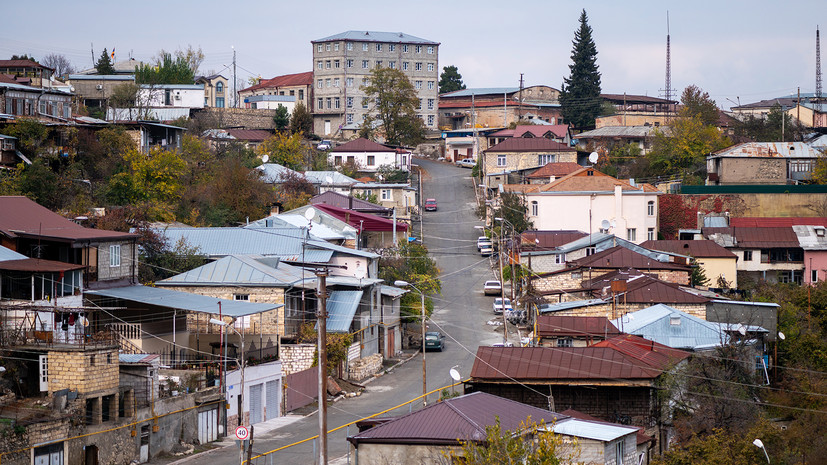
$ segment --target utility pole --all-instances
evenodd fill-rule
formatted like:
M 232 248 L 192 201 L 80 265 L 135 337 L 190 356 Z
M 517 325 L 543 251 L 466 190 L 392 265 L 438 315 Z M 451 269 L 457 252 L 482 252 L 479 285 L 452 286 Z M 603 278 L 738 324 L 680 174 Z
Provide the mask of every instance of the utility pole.
M 319 438 L 319 465 L 327 465 L 327 407 L 326 402 L 327 392 L 327 361 L 326 338 L 326 320 L 327 316 L 326 303 L 327 296 L 326 289 L 326 278 L 329 272 L 323 268 L 316 270 L 316 275 L 319 279 L 318 297 L 319 301 L 319 307 L 317 312 L 318 336 L 319 369 L 318 392 Z
M 522 118 L 522 94 L 524 83 L 523 79 L 524 73 L 520 73 L 519 99 L 518 106 L 518 124 L 520 123 L 519 122 Z
M 503 326 L 504 330 L 503 341 L 504 345 L 508 342 L 506 310 L 505 301 L 505 292 L 503 286 L 503 276 L 502 272 L 503 266 L 502 262 L 503 244 L 503 231 L 504 225 L 502 222 L 499 237 L 499 250 L 497 250 L 501 289 L 501 297 L 502 303 L 501 308 L 503 319 Z M 513 287 L 513 280 L 512 282 L 512 289 Z
M 236 51 L 234 47 L 235 46 L 231 46 L 233 50 L 233 107 L 237 109 L 238 103 L 236 87 L 237 83 L 236 64 Z

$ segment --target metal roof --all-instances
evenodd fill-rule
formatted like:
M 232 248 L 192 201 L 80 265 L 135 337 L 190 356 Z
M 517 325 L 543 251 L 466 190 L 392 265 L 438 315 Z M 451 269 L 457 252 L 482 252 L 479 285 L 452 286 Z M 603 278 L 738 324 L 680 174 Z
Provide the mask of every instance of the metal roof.
M 26 259 L 30 257 L 24 255 L 5 247 L 0 246 L 0 261 L 15 260 Z
M 520 87 L 493 87 L 491 88 L 478 88 L 464 89 L 440 94 L 440 98 L 446 97 L 450 98 L 457 97 L 468 97 L 482 95 L 491 95 L 508 94 L 520 91 Z M 501 101 L 498 105 L 502 105 Z M 513 104 L 517 104 L 515 101 Z M 440 108 L 442 105 L 440 102 Z
M 680 311 L 664 304 L 659 304 L 634 312 L 629 313 L 612 321 L 618 328 L 627 333 L 637 335 L 673 348 L 694 350 L 699 348 L 717 347 L 728 343 L 729 337 L 718 325 Z
M 648 126 L 605 126 L 600 128 L 584 132 L 572 137 L 576 139 L 586 139 L 606 137 L 635 138 L 642 138 L 652 137 L 656 130 L 666 133 L 670 130 L 666 127 Z
M 409 291 L 406 289 L 399 288 L 394 286 L 386 285 L 383 284 L 379 286 L 380 292 L 383 295 L 389 296 L 395 298 L 400 297 Z
M 703 228 L 703 232 L 704 236 L 725 247 L 748 248 L 756 249 L 765 248 L 796 248 L 800 247 L 798 237 L 791 227 L 740 227 L 718 228 Z M 731 239 L 735 241 L 730 243 Z
M 350 186 L 359 182 L 337 171 L 306 171 L 304 174 L 308 181 L 314 184 L 325 186 Z M 327 180 L 328 176 L 332 180 Z
M 393 231 L 394 229 L 401 232 L 409 230 L 409 224 L 398 221 L 394 223 L 393 219 L 385 218 L 373 214 L 342 208 L 328 204 L 315 204 L 315 207 L 324 211 L 343 221 L 345 221 L 353 227 L 360 231 Z
M 647 275 L 636 269 L 621 269 L 606 274 L 592 280 L 583 280 L 583 289 L 588 289 L 596 293 L 602 294 L 608 298 L 611 281 L 620 279 L 627 281 L 627 291 L 619 296 L 626 302 L 636 304 L 649 304 L 653 305 L 657 303 L 684 304 L 704 304 L 709 302 L 709 298 L 691 293 L 682 289 L 676 284 L 659 280 Z
M 315 207 L 311 203 L 283 213 L 285 215 L 295 215 L 304 218 L 310 208 L 313 208 L 315 213 L 312 220 L 313 224 L 321 224 L 340 232 L 350 238 L 355 238 L 358 234 L 356 229 L 345 222 Z
M 77 264 L 73 264 L 65 262 L 31 258 L 26 258 L 0 261 L 0 270 L 11 271 L 16 271 L 36 273 L 40 272 L 49 273 L 55 273 L 82 269 L 86 268 L 86 265 Z
M 293 176 L 301 177 L 302 174 L 279 164 L 273 163 L 265 163 L 255 168 L 263 173 L 263 181 L 270 183 L 281 183 L 286 177 Z
M 570 419 L 550 425 L 547 428 L 558 434 L 607 442 L 632 434 L 637 435 L 638 428 L 629 426 L 624 426 L 617 424 L 613 424 L 570 418 Z
M 537 318 L 536 329 L 538 336 L 552 336 L 556 337 L 567 336 L 576 337 L 618 335 L 620 332 L 617 327 L 604 316 L 573 316 L 542 315 Z
M 244 102 L 274 101 L 277 102 L 296 102 L 296 95 L 252 95 L 244 98 Z
M 142 89 L 161 89 L 176 90 L 174 89 L 183 90 L 199 90 L 204 91 L 205 85 L 203 84 L 141 84 L 138 86 Z
M 395 148 L 380 144 L 365 138 L 358 138 L 338 146 L 330 151 L 338 153 L 342 152 L 349 153 L 362 153 L 366 152 L 391 153 L 397 152 Z
M 293 86 L 312 86 L 313 82 L 313 71 L 277 76 L 270 79 L 261 79 L 258 84 L 238 91 L 241 93 L 253 91 L 264 88 L 275 88 Z
M 319 204 L 326 204 L 363 212 L 371 212 L 377 214 L 383 214 L 386 216 L 391 213 L 392 209 L 357 198 L 332 191 L 327 191 L 313 197 L 309 201 L 312 205 Z M 365 183 L 361 183 L 353 186 L 356 187 L 366 187 Z
M 160 286 L 229 286 L 236 285 L 260 287 L 273 287 L 286 288 L 298 286 L 305 287 L 314 287 L 316 280 L 314 274 L 297 267 L 280 262 L 277 257 L 266 258 L 259 255 L 231 255 L 169 278 L 156 282 Z
M 732 146 L 721 150 L 709 155 L 707 158 L 726 158 L 730 157 L 765 158 L 799 158 L 816 159 L 822 155 L 820 151 L 804 142 L 749 142 Z
M 432 45 L 439 45 L 439 43 L 431 41 L 400 32 L 363 31 L 359 31 L 351 30 L 311 41 L 311 43 L 323 42 L 339 40 L 343 40 L 377 42 L 404 43 Z
M 222 315 L 235 318 L 275 310 L 284 306 L 282 304 L 254 303 L 224 299 L 218 299 L 197 294 L 176 291 L 140 285 L 98 290 L 86 290 L 85 294 L 134 302 L 143 304 L 211 314 L 218 314 L 220 301 Z
M 127 364 L 150 364 L 154 361 L 160 358 L 160 354 L 149 354 L 145 353 L 129 354 L 119 353 L 119 362 Z
M 713 241 L 709 240 L 649 240 L 639 244 L 643 247 L 653 250 L 657 250 L 689 256 L 697 258 L 726 258 L 737 259 L 736 255 L 730 251 L 722 247 Z
M 728 224 L 723 224 L 722 227 L 732 226 L 733 227 L 792 227 L 800 225 L 817 226 L 827 227 L 827 217 L 731 217 Z M 713 226 L 704 224 L 706 226 Z
M 529 179 L 542 178 L 558 177 L 570 174 L 571 173 L 583 167 L 575 162 L 551 162 L 553 163 L 548 163 L 527 176 Z
M 635 268 L 643 270 L 649 270 L 653 269 L 664 270 L 690 271 L 690 267 L 686 265 L 668 262 L 669 256 L 667 255 L 660 257 L 656 254 L 651 254 L 646 255 L 642 254 L 637 251 L 619 245 L 570 262 L 568 267 L 583 268 L 606 268 L 610 269 L 627 268 Z
M 737 305 L 752 306 L 775 307 L 779 309 L 780 305 L 776 303 L 764 302 L 760 302 L 738 301 L 730 300 L 712 299 L 711 302 L 716 303 Z
M 331 292 L 326 302 L 328 315 L 327 324 L 326 328 L 328 332 L 339 333 L 346 333 L 350 331 L 350 327 L 362 298 L 363 291 L 359 290 L 338 290 Z
M 538 311 L 541 313 L 548 313 L 571 309 L 604 304 L 607 302 L 602 299 L 589 299 L 587 300 L 582 300 L 563 302 L 552 304 L 542 304 L 538 306 Z
M 90 75 L 82 74 L 73 74 L 68 76 L 67 81 L 68 82 L 75 80 L 76 81 L 90 80 L 101 81 L 134 81 L 135 79 L 134 75 L 108 75 L 88 74 Z
M 138 120 L 138 118 L 151 118 L 160 121 L 172 121 L 182 117 L 190 117 L 190 107 L 156 107 L 152 108 L 135 109 L 133 108 L 109 108 L 107 115 L 108 121 L 134 122 L 138 122 L 142 124 L 148 124 L 148 121 Z M 152 122 L 154 126 L 174 128 L 183 130 L 183 128 Z
M 301 215 L 295 214 L 281 214 L 277 215 L 272 215 L 244 226 L 244 228 L 261 229 L 281 229 L 286 227 L 305 228 L 310 224 L 309 234 L 311 238 L 324 241 L 333 240 L 355 239 L 358 235 L 354 229 L 349 227 L 346 233 L 328 225 L 317 223 L 309 223 L 307 219 Z
M 327 279 L 328 286 L 335 286 L 337 285 L 350 287 L 361 288 L 369 287 L 374 285 L 383 283 L 385 280 L 378 278 L 368 278 L 366 277 L 360 278 L 352 276 L 329 276 Z
M 511 137 L 489 148 L 485 153 L 508 152 L 576 152 L 576 149 L 565 144 L 543 137 Z

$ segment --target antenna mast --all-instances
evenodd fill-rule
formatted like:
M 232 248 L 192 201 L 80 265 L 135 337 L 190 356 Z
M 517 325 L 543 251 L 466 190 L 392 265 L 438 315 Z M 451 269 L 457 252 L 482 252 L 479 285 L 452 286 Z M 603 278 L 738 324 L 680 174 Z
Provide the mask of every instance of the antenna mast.
M 665 88 L 663 91 L 663 96 L 666 100 L 671 101 L 673 97 L 673 92 L 671 84 L 671 53 L 669 16 L 669 12 L 667 10 L 667 40 L 666 61 L 665 84 Z M 668 107 L 673 106 L 669 103 L 667 103 Z M 675 111 L 669 112 L 671 113 Z
M 822 78 L 821 71 L 820 48 L 820 35 L 819 30 L 817 25 L 816 36 L 816 82 L 815 91 L 816 109 L 819 113 L 821 112 L 822 96 Z

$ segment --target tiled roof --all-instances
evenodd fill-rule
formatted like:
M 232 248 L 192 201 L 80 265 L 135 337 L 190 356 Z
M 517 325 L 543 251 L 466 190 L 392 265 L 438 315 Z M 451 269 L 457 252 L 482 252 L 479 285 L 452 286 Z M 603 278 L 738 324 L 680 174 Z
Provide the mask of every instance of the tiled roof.
M 548 163 L 527 176 L 530 179 L 542 178 L 559 177 L 570 174 L 584 167 L 573 162 L 556 162 L 552 163 Z
M 596 317 L 592 316 L 570 316 L 542 315 L 537 318 L 537 336 L 572 337 L 601 336 L 612 336 L 621 334 L 618 329 L 607 317 L 603 316 Z
M 500 152 L 522 152 L 529 151 L 552 152 L 576 152 L 576 149 L 564 144 L 542 137 L 525 138 L 523 137 L 511 137 L 489 148 L 485 153 Z
M 822 226 L 827 227 L 827 217 L 730 217 L 730 226 L 737 227 L 791 227 L 795 225 L 803 225 Z
M 620 186 L 623 191 L 638 191 L 643 190 L 639 187 L 633 186 L 627 182 L 602 173 L 590 167 L 585 167 L 572 173 L 545 185 L 539 187 L 539 192 L 598 192 L 602 191 L 609 192 L 614 192 L 615 186 Z
M 518 430 L 528 417 L 538 423 L 542 421 L 549 425 L 565 421 L 566 417 L 560 414 L 482 392 L 476 392 L 453 398 L 449 398 L 416 411 L 382 423 L 348 438 L 351 443 L 438 444 L 457 444 L 461 441 L 483 441 L 486 436 L 486 427 L 499 423 L 503 430 L 512 431 Z
M 363 31 L 356 31 L 352 30 L 319 39 L 311 41 L 311 43 L 324 42 L 338 40 L 365 41 L 372 42 L 408 43 L 430 45 L 439 45 L 439 43 L 431 41 L 400 32 Z
M 710 238 L 716 234 L 729 235 L 735 238 L 735 247 L 740 248 L 776 248 L 799 247 L 799 242 L 794 230 L 790 227 L 730 227 L 726 228 L 703 228 L 703 236 Z
M 688 255 L 697 258 L 730 258 L 735 259 L 736 255 L 730 251 L 722 247 L 713 241 L 709 240 L 648 240 L 639 245 L 645 248 L 684 255 Z
M 256 85 L 241 90 L 238 92 L 245 92 L 252 91 L 264 88 L 275 88 L 291 86 L 299 86 L 303 85 L 312 86 L 313 82 L 313 71 L 308 72 L 298 73 L 278 76 L 266 80 L 262 80 Z
M 395 149 L 375 142 L 365 138 L 358 138 L 338 146 L 330 150 L 333 152 L 394 152 Z
M 616 246 L 577 260 L 571 261 L 568 266 L 575 268 L 605 268 L 612 269 L 635 268 L 642 270 L 676 270 L 690 272 L 690 267 L 686 265 L 659 261 L 622 246 Z

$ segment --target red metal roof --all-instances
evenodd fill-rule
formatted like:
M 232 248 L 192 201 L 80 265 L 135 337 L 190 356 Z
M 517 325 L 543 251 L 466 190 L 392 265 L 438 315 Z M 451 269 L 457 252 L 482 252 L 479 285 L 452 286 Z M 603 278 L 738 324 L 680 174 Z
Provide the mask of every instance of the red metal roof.
M 85 265 L 72 264 L 56 261 L 31 258 L 23 259 L 0 261 L 0 270 L 7 271 L 40 272 L 62 272 L 86 268 Z
M 241 90 L 240 92 L 252 91 L 264 88 L 276 88 L 290 86 L 298 86 L 303 85 L 312 86 L 313 82 L 313 71 L 300 73 L 283 75 L 269 79 L 260 81 L 259 84 Z
M 360 232 L 365 231 L 393 231 L 393 219 L 382 218 L 376 215 L 356 211 L 325 204 L 316 204 L 314 207 L 322 210 L 347 223 L 355 228 Z M 397 231 L 408 231 L 408 225 L 401 222 L 396 222 L 396 227 Z
M 709 240 L 649 240 L 639 245 L 648 249 L 684 255 L 688 255 L 697 258 L 736 258 L 735 254 L 717 244 L 713 241 Z
M 635 268 L 642 270 L 676 270 L 690 272 L 690 266 L 667 262 L 661 262 L 619 245 L 605 250 L 583 258 L 570 262 L 570 267 L 577 268 L 606 268 L 610 269 Z
M 627 281 L 627 291 L 621 295 L 624 302 L 632 304 L 655 304 L 659 303 L 670 304 L 706 304 L 711 299 L 681 290 L 679 285 L 659 280 L 636 269 L 624 269 L 605 274 L 595 279 L 583 281 L 582 288 L 593 291 L 595 295 L 608 295 L 612 281 L 619 280 Z
M 827 217 L 785 217 L 781 218 L 771 217 L 730 217 L 730 226 L 735 227 L 791 227 L 795 225 L 805 225 L 822 226 L 827 227 Z
M 553 163 L 549 163 L 539 168 L 529 175 L 527 177 L 531 179 L 542 178 L 561 177 L 572 173 L 584 167 L 574 162 L 555 162 Z
M 621 334 L 621 333 L 614 324 L 610 322 L 608 318 L 603 316 L 596 317 L 590 316 L 573 316 L 541 315 L 537 317 L 537 324 L 536 328 L 538 336 L 569 337 L 606 336 L 613 336 Z
M 525 250 L 538 249 L 552 249 L 574 241 L 588 235 L 584 232 L 572 230 L 557 230 L 539 231 L 533 230 L 531 231 L 526 231 L 521 234 L 521 248 Z
M 260 142 L 268 139 L 274 135 L 272 132 L 266 130 L 248 129 L 227 129 L 226 132 L 230 135 L 234 137 L 239 140 L 246 141 L 256 141 Z
M 363 212 L 367 212 L 383 216 L 387 216 L 392 214 L 392 209 L 371 203 L 367 201 L 338 193 L 333 191 L 328 191 L 310 198 L 309 203 L 315 205 L 321 204 L 332 205 L 344 209 L 348 209 Z
M 0 196 L 0 233 L 10 238 L 23 237 L 40 237 L 59 241 L 74 242 L 85 242 L 89 241 L 127 239 L 138 238 L 138 235 L 114 231 L 85 228 L 53 212 L 31 200 L 22 196 Z
M 543 421 L 549 424 L 565 419 L 564 415 L 482 392 L 476 392 L 469 394 L 432 404 L 422 409 L 382 423 L 348 438 L 351 443 L 438 444 L 457 444 L 461 441 L 483 441 L 486 436 L 485 427 L 496 424 L 498 419 L 503 430 L 517 431 L 529 416 L 536 423 Z
M 522 125 L 516 126 L 514 133 L 514 137 L 545 137 L 548 133 L 552 133 L 556 137 L 564 138 L 568 132 L 568 125 L 564 125 Z
M 679 349 L 675 349 L 667 346 L 644 338 L 636 335 L 624 334 L 597 343 L 592 347 L 603 347 L 612 348 L 619 351 L 644 363 L 649 366 L 664 370 L 670 367 L 679 361 L 689 357 L 689 353 Z
M 389 147 L 375 142 L 365 138 L 358 138 L 338 146 L 330 150 L 333 152 L 395 152 L 396 148 Z
M 736 247 L 741 248 L 798 248 L 800 245 L 798 238 L 791 226 L 786 227 L 736 227 L 714 228 L 703 228 L 702 231 L 706 238 L 715 233 L 732 235 L 736 240 Z
M 496 152 L 519 152 L 530 151 L 553 152 L 576 152 L 576 149 L 564 144 L 546 138 L 540 137 L 527 138 L 521 137 L 511 137 L 489 148 L 485 153 Z
M 460 100 L 445 100 L 443 96 L 440 96 L 439 107 L 441 109 L 446 109 L 471 108 L 496 107 L 503 108 L 503 100 L 495 101 L 484 101 L 478 100 L 472 105 L 470 99 L 466 101 Z M 523 102 L 522 106 L 524 110 L 527 108 L 532 109 L 541 107 L 529 102 Z M 509 102 L 509 109 L 517 106 L 517 102 Z

